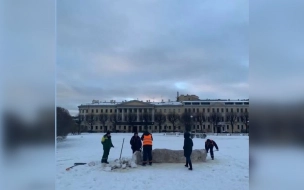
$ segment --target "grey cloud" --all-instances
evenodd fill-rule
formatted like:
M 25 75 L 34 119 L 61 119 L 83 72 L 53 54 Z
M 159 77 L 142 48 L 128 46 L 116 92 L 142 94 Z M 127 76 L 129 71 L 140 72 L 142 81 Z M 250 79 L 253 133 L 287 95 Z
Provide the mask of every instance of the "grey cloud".
M 248 1 L 237 0 L 232 3 L 228 3 L 216 1 L 195 1 L 191 2 L 161 1 L 131 1 L 113 2 L 91 1 L 85 4 L 80 1 L 61 1 L 57 3 L 58 44 L 57 53 L 58 57 L 57 74 L 58 85 L 57 90 L 57 100 L 60 104 L 72 106 L 68 102 L 73 102 L 74 108 L 70 107 L 67 109 L 74 109 L 78 105 L 84 102 L 88 102 L 97 97 L 108 99 L 116 98 L 124 99 L 128 97 L 140 98 L 145 97 L 159 97 L 163 96 L 165 100 L 176 96 L 176 91 L 181 90 L 190 94 L 197 93 L 201 98 L 224 97 L 222 98 L 248 97 L 248 88 L 244 84 L 248 84 L 249 67 L 248 62 Z M 184 89 L 175 84 L 184 82 L 190 89 Z M 74 97 L 74 101 L 69 96 Z

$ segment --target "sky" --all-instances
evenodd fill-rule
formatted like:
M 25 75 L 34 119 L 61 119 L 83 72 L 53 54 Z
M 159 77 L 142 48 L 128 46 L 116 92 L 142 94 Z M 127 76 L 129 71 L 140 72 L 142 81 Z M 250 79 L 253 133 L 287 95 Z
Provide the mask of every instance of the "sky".
M 242 0 L 229 1 L 221 0 L 195 0 L 191 1 L 161 0 L 104 1 L 94 0 L 84 2 L 79 0 L 70 1 L 69 0 L 57 1 L 57 30 L 56 99 L 57 105 L 68 109 L 71 114 L 76 114 L 79 105 L 92 102 L 92 100 L 108 101 L 113 100 L 119 101 L 136 99 L 141 100 L 162 101 L 175 100 L 178 91 L 180 95 L 194 94 L 203 99 L 211 98 L 238 99 L 249 98 L 249 50 L 248 46 L 249 14 L 249 2 Z

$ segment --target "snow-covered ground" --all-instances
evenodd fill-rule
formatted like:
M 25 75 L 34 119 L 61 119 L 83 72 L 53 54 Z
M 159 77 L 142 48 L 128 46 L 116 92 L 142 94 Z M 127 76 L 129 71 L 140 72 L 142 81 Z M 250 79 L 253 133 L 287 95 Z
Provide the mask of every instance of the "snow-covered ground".
M 123 169 L 119 169 L 110 171 L 104 171 L 100 162 L 103 152 L 101 141 L 103 134 L 81 134 L 83 135 L 68 136 L 65 141 L 57 143 L 57 164 L 56 189 L 70 190 L 107 189 L 115 190 L 132 189 L 146 190 L 151 189 L 155 190 L 160 189 L 184 190 L 187 189 L 237 190 L 244 190 L 249 189 L 249 136 L 207 136 L 216 141 L 219 147 L 219 152 L 215 151 L 215 160 L 211 160 L 209 153 L 206 162 L 198 163 L 193 163 L 193 171 L 189 171 L 183 164 L 170 164 L 164 163 L 151 166 Z M 129 133 L 112 133 L 112 141 L 115 147 L 111 149 L 108 162 L 113 163 L 115 159 L 119 159 L 123 138 L 125 138 L 124 149 L 123 147 L 122 157 L 127 158 L 132 158 L 132 152 L 129 142 L 133 134 Z M 165 136 L 162 134 L 153 134 L 153 149 L 158 148 L 164 148 L 176 150 L 182 150 L 183 144 L 183 135 L 179 136 Z M 194 149 L 204 149 L 204 145 L 205 139 L 193 138 Z M 75 167 L 69 171 L 64 170 L 77 162 L 84 162 L 88 163 L 93 161 L 97 164 L 93 166 L 84 165 Z

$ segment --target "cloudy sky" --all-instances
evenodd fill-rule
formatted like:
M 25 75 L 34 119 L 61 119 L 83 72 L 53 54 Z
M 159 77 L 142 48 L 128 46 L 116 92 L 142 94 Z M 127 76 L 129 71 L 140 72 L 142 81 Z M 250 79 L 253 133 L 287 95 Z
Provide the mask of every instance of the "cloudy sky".
M 170 99 L 175 101 L 177 90 L 181 94 L 197 94 L 201 99 L 212 98 L 225 98 L 236 99 L 249 97 L 248 76 L 249 72 L 248 37 L 249 16 L 248 1 L 240 0 L 229 1 L 221 0 L 194 0 L 190 1 L 162 0 L 103 1 L 97 0 L 84 1 L 76 0 L 62 0 L 57 2 L 57 64 L 56 68 L 57 82 L 57 105 L 67 108 L 74 115 L 77 111 L 77 106 L 83 103 L 89 103 L 94 99 L 102 101 L 108 101 L 113 99 L 117 101 L 135 99 L 157 101 Z

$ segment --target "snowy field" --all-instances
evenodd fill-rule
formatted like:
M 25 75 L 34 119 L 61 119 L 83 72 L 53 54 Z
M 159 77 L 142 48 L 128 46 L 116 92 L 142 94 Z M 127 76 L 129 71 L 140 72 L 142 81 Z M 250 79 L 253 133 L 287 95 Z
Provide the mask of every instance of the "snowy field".
M 100 162 L 103 152 L 101 142 L 102 134 L 85 134 L 72 136 L 68 136 L 66 140 L 57 143 L 57 160 L 56 189 L 69 190 L 109 189 L 114 190 L 132 189 L 134 190 L 151 189 L 155 190 L 159 189 L 168 190 L 166 189 L 183 190 L 189 189 L 196 190 L 208 189 L 217 190 L 245 190 L 249 189 L 249 136 L 210 136 L 206 137 L 215 140 L 219 147 L 219 151 L 215 151 L 215 160 L 211 160 L 209 153 L 206 162 L 198 163 L 193 163 L 193 171 L 189 171 L 183 164 L 169 164 L 165 163 L 159 164 L 153 164 L 153 166 L 139 166 L 135 168 L 120 169 L 109 171 L 104 171 Z M 124 149 L 123 147 L 122 158 L 132 158 L 132 152 L 129 142 L 133 134 L 129 133 L 112 133 L 112 141 L 115 148 L 111 149 L 108 161 L 113 163 L 115 159 L 119 159 L 123 138 L 125 138 Z M 183 136 L 165 136 L 162 134 L 153 134 L 153 149 L 158 148 L 165 148 L 175 150 L 182 150 L 183 144 Z M 204 145 L 205 139 L 193 138 L 194 145 L 193 149 L 204 149 Z M 64 170 L 78 161 L 88 163 L 93 161 L 97 164 L 93 166 L 84 165 L 75 167 L 69 171 Z

